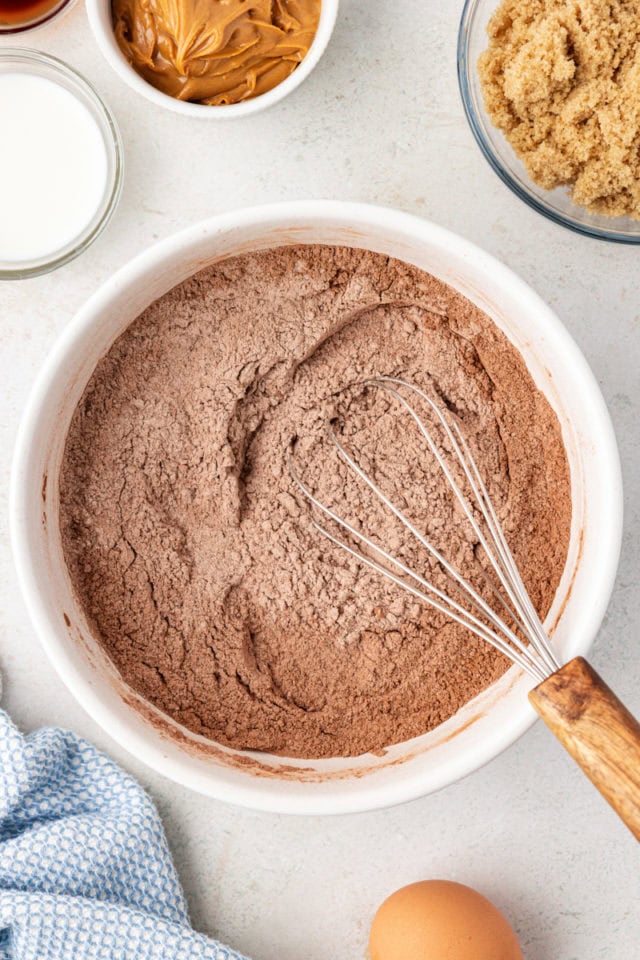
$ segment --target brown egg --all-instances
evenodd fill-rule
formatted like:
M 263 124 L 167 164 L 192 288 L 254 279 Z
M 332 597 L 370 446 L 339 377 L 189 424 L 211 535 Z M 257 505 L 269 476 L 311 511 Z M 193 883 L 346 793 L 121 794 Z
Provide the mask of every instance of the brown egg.
M 380 906 L 374 918 L 370 934 L 369 945 L 371 960 L 523 960 L 523 956 L 514 932 L 500 911 L 487 899 L 469 887 L 449 881 L 424 881 L 407 886 L 395 892 Z

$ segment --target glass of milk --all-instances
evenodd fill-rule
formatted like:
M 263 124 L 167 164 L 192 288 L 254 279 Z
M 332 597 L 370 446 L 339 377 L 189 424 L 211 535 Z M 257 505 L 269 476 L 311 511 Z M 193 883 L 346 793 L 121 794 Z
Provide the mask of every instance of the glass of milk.
M 123 154 L 121 138 L 113 116 L 90 84 L 63 62 L 35 50 L 0 48 L 0 279 L 23 279 L 51 271 L 73 259 L 86 249 L 105 228 L 115 209 L 121 192 L 123 173 Z

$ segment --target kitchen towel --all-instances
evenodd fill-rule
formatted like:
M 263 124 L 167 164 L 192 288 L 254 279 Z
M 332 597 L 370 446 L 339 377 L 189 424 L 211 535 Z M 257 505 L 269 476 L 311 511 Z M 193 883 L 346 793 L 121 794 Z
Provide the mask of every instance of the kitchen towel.
M 0 710 L 0 959 L 8 960 L 245 960 L 237 953 L 193 931 L 189 924 L 186 904 L 157 811 L 136 781 L 80 737 L 58 728 L 46 728 L 23 737 L 6 714 Z

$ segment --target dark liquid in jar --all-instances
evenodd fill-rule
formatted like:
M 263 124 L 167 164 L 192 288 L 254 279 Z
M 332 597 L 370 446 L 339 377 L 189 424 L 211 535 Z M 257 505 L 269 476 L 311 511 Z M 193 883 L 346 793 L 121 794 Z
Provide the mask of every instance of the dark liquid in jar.
M 53 14 L 60 8 L 66 5 L 67 0 L 0 0 L 0 32 L 16 30 L 43 21 Z

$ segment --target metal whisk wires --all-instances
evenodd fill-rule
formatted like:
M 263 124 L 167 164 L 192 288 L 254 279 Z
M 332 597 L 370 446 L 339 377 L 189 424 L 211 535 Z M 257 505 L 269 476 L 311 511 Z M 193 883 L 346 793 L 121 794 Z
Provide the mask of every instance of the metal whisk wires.
M 367 382 L 365 386 L 384 390 L 410 415 L 463 511 L 503 591 L 492 587 L 492 591 L 506 616 L 499 615 L 375 482 L 355 460 L 338 438 L 330 421 L 326 426 L 327 435 L 342 459 L 429 553 L 433 560 L 448 577 L 461 602 L 412 569 L 317 498 L 300 476 L 294 463 L 292 444 L 287 451 L 287 464 L 293 481 L 312 506 L 348 535 L 349 541 L 332 532 L 315 518 L 312 525 L 327 539 L 410 594 L 433 607 L 493 646 L 525 670 L 539 683 L 560 667 L 551 649 L 547 635 L 529 596 L 511 552 L 483 480 L 463 434 L 455 420 L 448 418 L 440 406 L 420 388 L 399 378 L 384 377 Z M 414 406 L 400 392 L 400 388 L 421 400 L 432 413 L 464 475 L 469 492 L 465 495 L 447 463 L 447 454 Z

